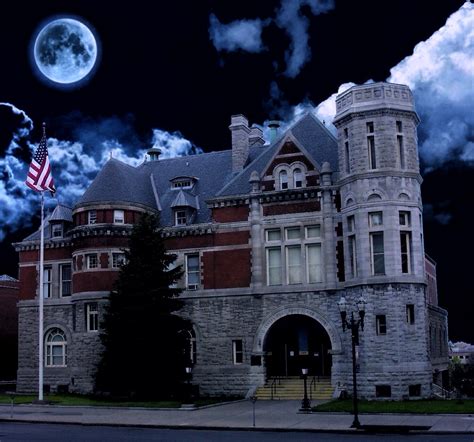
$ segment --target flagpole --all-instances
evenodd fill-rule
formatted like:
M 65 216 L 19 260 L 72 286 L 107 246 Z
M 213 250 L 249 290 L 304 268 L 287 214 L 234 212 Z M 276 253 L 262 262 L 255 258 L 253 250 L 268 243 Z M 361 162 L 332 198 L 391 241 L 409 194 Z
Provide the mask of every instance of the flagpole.
M 38 335 L 39 352 L 38 369 L 39 367 L 38 390 L 38 400 L 43 402 L 43 375 L 44 359 L 43 354 L 44 350 L 43 327 L 43 312 L 44 290 L 44 191 L 41 191 L 41 217 L 40 240 L 40 255 L 39 276 L 40 274 L 39 283 L 40 284 L 39 291 L 39 337 Z

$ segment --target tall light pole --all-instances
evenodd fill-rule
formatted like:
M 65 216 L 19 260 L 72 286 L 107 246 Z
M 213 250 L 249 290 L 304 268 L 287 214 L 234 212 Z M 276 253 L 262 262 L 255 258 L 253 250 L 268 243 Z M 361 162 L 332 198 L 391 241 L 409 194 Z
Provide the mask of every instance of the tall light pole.
M 192 374 L 192 367 L 188 366 L 184 368 L 185 369 L 187 377 L 186 400 L 188 404 L 191 403 L 192 400 L 191 385 L 190 383 Z
M 356 357 L 356 345 L 359 345 L 359 326 L 362 331 L 364 327 L 365 307 L 366 303 L 365 299 L 361 296 L 357 302 L 357 306 L 359 315 L 359 319 L 354 319 L 354 312 L 351 312 L 350 320 L 347 320 L 347 302 L 343 296 L 338 303 L 341 317 L 343 331 L 344 333 L 347 327 L 351 332 L 352 354 L 353 387 L 353 409 L 354 419 L 351 428 L 360 428 L 360 424 L 358 416 L 357 380 Z
M 304 397 L 302 401 L 300 411 L 305 412 L 310 412 L 311 410 L 311 403 L 308 397 L 307 390 L 307 381 L 308 369 L 306 368 L 302 368 L 302 375 L 304 382 Z

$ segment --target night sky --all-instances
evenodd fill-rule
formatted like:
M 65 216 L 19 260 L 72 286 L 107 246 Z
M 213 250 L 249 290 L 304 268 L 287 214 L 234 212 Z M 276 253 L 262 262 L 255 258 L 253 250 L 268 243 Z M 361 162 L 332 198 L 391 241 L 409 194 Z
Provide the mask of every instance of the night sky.
M 474 243 L 472 234 L 474 173 L 474 86 L 472 70 L 474 7 L 461 1 L 398 0 L 394 2 L 341 0 L 211 1 L 82 1 L 2 2 L 0 9 L 0 52 L 2 57 L 0 73 L 0 274 L 17 275 L 17 257 L 11 245 L 33 231 L 38 222 L 39 198 L 22 184 L 32 150 L 41 137 L 41 121 L 47 122 L 48 145 L 60 202 L 73 205 L 112 152 L 115 157 L 136 165 L 143 160 L 143 151 L 154 145 L 163 149 L 166 156 L 230 148 L 230 115 L 243 112 L 252 123 L 263 125 L 273 117 L 289 124 L 301 109 L 311 109 L 327 99 L 344 84 L 388 80 L 407 83 L 413 89 L 420 118 L 419 139 L 422 168 L 426 252 L 437 261 L 440 305 L 449 311 L 450 339 L 474 342 L 474 329 L 470 323 L 474 308 L 471 271 Z M 57 88 L 41 80 L 33 67 L 31 56 L 32 38 L 43 23 L 57 16 L 76 17 L 91 26 L 100 43 L 100 60 L 94 75 L 76 88 Z M 332 117 L 325 106 L 318 107 L 316 115 L 330 123 Z

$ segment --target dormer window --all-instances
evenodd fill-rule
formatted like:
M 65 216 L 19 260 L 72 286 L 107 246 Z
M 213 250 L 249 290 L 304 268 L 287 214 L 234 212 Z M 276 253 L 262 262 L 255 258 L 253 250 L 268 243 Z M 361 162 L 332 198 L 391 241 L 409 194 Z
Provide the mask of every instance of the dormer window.
M 185 180 L 181 181 L 178 181 L 173 183 L 173 188 L 191 188 L 192 186 L 192 184 L 190 180 Z
M 91 210 L 89 211 L 88 212 L 88 224 L 95 224 L 97 221 L 97 214 L 96 210 Z
M 186 211 L 184 210 L 176 210 L 175 213 L 175 225 L 178 226 L 186 225 L 187 224 L 187 220 Z
M 287 190 L 288 188 L 288 175 L 286 170 L 282 170 L 279 174 L 280 184 L 280 190 Z
M 55 238 L 59 238 L 63 237 L 63 227 L 62 223 L 57 223 L 59 224 L 52 224 L 52 237 Z
M 124 224 L 124 211 L 122 210 L 114 210 L 114 223 L 117 224 Z
M 183 176 L 179 176 L 170 180 L 172 189 L 191 189 L 194 185 L 196 181 L 196 177 Z
M 299 188 L 303 187 L 303 180 L 302 173 L 301 169 L 297 168 L 293 170 L 293 178 L 294 188 Z

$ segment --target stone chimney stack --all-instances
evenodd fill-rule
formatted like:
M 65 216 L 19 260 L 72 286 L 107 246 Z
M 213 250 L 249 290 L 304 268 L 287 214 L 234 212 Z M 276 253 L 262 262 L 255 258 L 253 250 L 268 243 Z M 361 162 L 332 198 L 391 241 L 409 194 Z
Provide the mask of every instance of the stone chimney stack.
M 249 146 L 255 146 L 259 147 L 264 145 L 265 141 L 263 137 L 263 133 L 261 129 L 254 125 L 250 128 L 249 142 Z
M 248 121 L 246 117 L 240 114 L 231 116 L 231 125 L 229 126 L 232 136 L 232 166 L 233 172 L 240 172 L 244 167 L 248 158 L 249 150 L 249 134 L 251 130 L 248 126 Z

